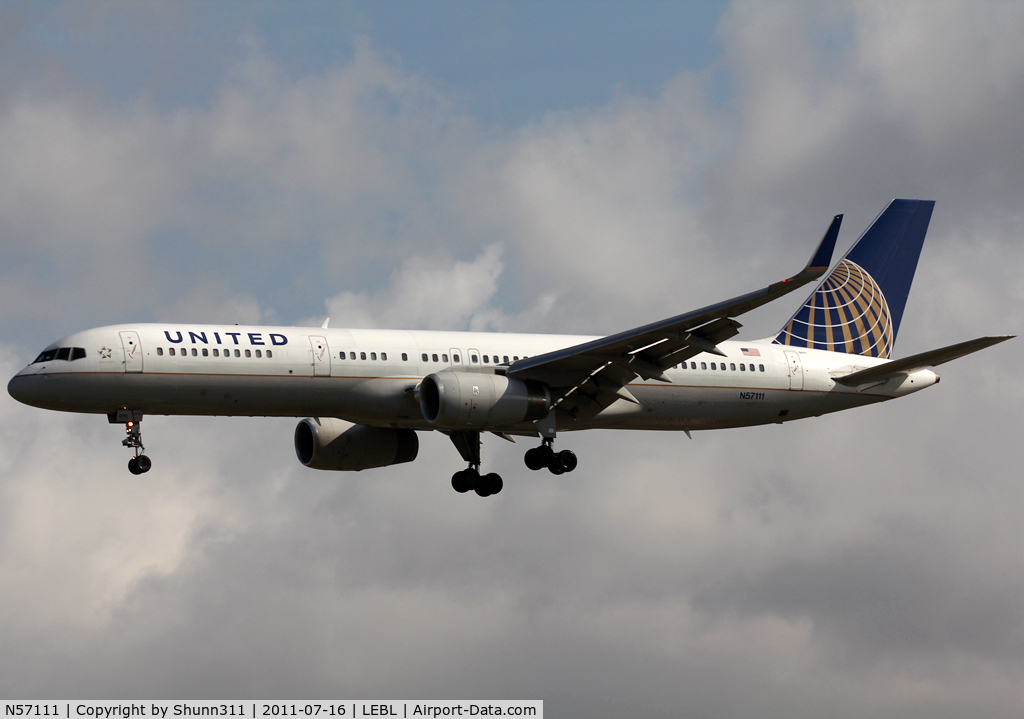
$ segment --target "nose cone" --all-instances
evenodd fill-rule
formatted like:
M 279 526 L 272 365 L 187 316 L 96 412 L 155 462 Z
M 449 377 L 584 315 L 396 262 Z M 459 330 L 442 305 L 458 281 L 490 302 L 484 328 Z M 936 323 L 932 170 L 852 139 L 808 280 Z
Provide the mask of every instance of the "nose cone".
M 8 392 L 13 398 L 22 403 L 33 406 L 40 406 L 41 386 L 44 378 L 40 376 L 29 367 L 16 374 L 8 383 Z

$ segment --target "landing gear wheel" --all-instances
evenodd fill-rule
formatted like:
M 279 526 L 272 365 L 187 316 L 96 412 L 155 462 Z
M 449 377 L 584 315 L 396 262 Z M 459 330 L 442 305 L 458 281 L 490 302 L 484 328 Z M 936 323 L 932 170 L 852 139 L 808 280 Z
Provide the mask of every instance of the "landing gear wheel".
M 578 460 L 575 454 L 570 450 L 566 449 L 557 453 L 557 458 L 565 472 L 572 472 L 577 466 Z
M 535 471 L 549 466 L 554 455 L 554 452 L 549 444 L 542 444 L 541 446 L 530 449 L 525 453 L 524 460 L 528 468 Z
M 542 469 L 545 465 L 538 446 L 530 449 L 525 453 L 524 460 L 527 467 L 531 470 L 536 471 Z
M 140 473 L 145 473 L 149 471 L 152 466 L 152 462 L 148 456 L 144 455 L 140 455 L 136 458 L 136 465 Z
M 479 483 L 479 476 L 477 472 L 471 468 L 457 472 L 452 477 L 452 486 L 456 492 L 463 493 L 475 488 Z
M 476 492 L 479 496 L 484 497 L 499 493 L 503 487 L 503 481 L 499 474 L 494 473 L 490 473 L 481 477 L 475 488 Z
M 490 488 L 492 496 L 499 493 L 503 490 L 503 481 L 500 475 L 491 472 L 486 478 Z
M 557 455 L 555 455 L 552 460 L 548 466 L 549 471 L 555 475 L 561 475 L 566 471 L 562 465 Z
M 142 473 L 142 470 L 139 468 L 138 459 L 137 457 L 132 457 L 128 463 L 128 468 L 131 474 L 138 475 Z

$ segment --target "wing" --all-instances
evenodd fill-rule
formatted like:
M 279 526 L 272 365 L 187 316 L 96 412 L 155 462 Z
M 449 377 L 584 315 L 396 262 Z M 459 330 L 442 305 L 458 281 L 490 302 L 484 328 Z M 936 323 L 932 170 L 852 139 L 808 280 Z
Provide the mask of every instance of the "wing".
M 717 344 L 736 335 L 741 324 L 733 318 L 781 297 L 822 276 L 829 266 L 842 218 L 836 215 L 806 267 L 797 274 L 756 291 L 700 309 L 600 339 L 515 362 L 507 370 L 508 376 L 542 382 L 549 387 L 555 409 L 579 417 L 593 416 L 618 399 L 636 402 L 625 386 L 635 378 L 669 381 L 663 372 L 668 368 L 701 352 L 723 355 Z
M 910 373 L 922 369 L 928 369 L 1007 340 L 1014 336 L 996 336 L 994 337 L 984 337 L 950 346 L 929 351 L 898 360 L 896 360 L 834 378 L 835 382 L 852 387 L 870 383 L 882 382 L 897 375 Z

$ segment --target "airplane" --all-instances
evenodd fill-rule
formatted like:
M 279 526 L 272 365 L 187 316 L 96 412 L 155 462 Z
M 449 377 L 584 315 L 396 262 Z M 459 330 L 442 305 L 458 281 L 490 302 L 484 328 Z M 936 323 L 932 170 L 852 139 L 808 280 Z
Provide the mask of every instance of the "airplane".
M 806 266 L 799 273 L 751 293 L 606 337 L 560 335 L 328 328 L 329 319 L 319 328 L 154 323 L 107 326 L 76 333 L 52 343 L 9 381 L 8 392 L 19 402 L 45 409 L 106 415 L 110 423 L 126 425 L 123 445 L 135 451 L 127 466 L 133 475 L 148 472 L 152 465 L 142 443 L 141 423 L 145 414 L 302 417 L 292 437 L 298 459 L 306 468 L 357 471 L 414 461 L 419 449 L 418 431 L 438 431 L 448 436 L 468 466 L 452 475 L 453 489 L 486 497 L 503 490 L 501 475 L 481 472 L 481 437 L 487 432 L 514 442 L 516 436 L 541 439 L 523 457 L 528 468 L 558 475 L 575 470 L 578 457 L 569 449 L 554 450 L 557 433 L 596 428 L 692 431 L 788 422 L 902 397 L 940 382 L 934 367 L 1012 338 L 1008 336 L 984 337 L 894 360 L 891 355 L 935 202 L 897 199 L 891 201 L 837 264 L 828 271 L 843 215 L 835 216 Z M 742 325 L 734 318 L 820 279 L 813 292 L 777 334 L 758 340 L 732 341 Z

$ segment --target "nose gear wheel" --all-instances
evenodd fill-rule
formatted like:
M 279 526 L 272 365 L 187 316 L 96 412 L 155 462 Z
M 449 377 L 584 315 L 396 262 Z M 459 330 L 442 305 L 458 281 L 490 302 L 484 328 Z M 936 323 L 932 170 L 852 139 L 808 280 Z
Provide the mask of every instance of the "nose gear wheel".
M 122 441 L 123 446 L 134 449 L 136 455 L 130 459 L 128 463 L 129 472 L 135 475 L 143 474 L 149 471 L 152 466 L 152 461 L 148 456 L 142 453 L 145 449 L 142 442 L 141 431 L 141 419 L 135 419 L 125 423 L 127 436 Z

